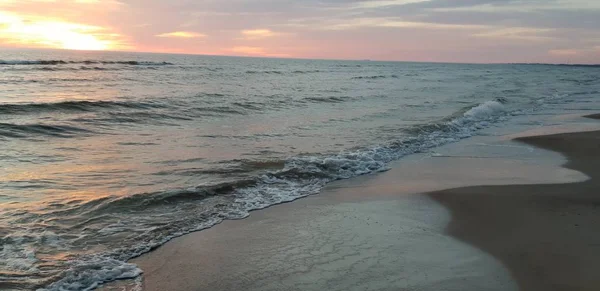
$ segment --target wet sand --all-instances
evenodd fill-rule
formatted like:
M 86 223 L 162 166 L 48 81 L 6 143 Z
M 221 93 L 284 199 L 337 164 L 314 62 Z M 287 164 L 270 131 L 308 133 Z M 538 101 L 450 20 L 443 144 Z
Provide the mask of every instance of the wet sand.
M 388 172 L 334 183 L 318 195 L 252 213 L 248 219 L 225 222 L 210 229 L 177 238 L 154 251 L 131 261 L 145 270 L 141 282 L 144 290 L 432 290 L 459 291 L 560 290 L 600 290 L 596 273 L 600 264 L 600 234 L 596 223 L 600 220 L 600 201 L 595 196 L 600 188 L 596 176 L 600 151 L 600 131 L 520 138 L 517 142 L 497 137 L 477 137 L 437 149 L 435 154 L 427 153 L 408 157 L 397 163 Z M 123 283 L 104 286 L 105 290 L 121 290 Z M 435 190 L 426 195 L 417 194 Z
M 565 167 L 585 173 L 590 179 L 584 182 L 563 184 L 488 186 L 467 187 L 433 192 L 428 195 L 452 211 L 452 220 L 448 229 L 450 234 L 491 254 L 502 262 L 508 268 L 522 290 L 532 291 L 575 290 L 600 290 L 600 230 L 600 131 L 517 138 L 519 141 L 539 147 L 563 153 L 569 160 Z M 598 119 L 600 115 L 588 116 Z

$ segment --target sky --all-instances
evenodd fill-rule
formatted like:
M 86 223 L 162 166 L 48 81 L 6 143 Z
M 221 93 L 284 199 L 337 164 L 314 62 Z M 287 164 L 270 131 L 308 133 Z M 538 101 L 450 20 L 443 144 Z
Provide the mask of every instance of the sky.
M 282 0 L 0 0 L 0 47 L 21 48 L 51 48 L 85 50 L 107 50 L 220 55 L 306 58 L 495 63 L 502 62 L 595 63 L 600 63 L 600 0 L 306 0 L 302 1 Z

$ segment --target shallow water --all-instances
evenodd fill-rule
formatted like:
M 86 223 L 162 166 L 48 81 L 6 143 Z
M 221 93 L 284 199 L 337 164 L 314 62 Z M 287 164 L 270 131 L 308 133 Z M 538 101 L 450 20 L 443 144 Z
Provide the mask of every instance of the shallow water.
M 327 182 L 385 170 L 388 162 L 416 152 L 426 152 L 439 145 L 477 134 L 480 129 L 492 126 L 509 126 L 512 116 L 541 112 L 598 109 L 597 98 L 600 92 L 600 68 L 594 67 L 531 65 L 477 65 L 353 61 L 295 60 L 151 54 L 45 51 L 1 51 L 0 56 L 0 239 L 0 288 L 15 289 L 39 288 L 77 290 L 92 287 L 105 281 L 136 276 L 140 269 L 124 262 L 181 234 L 211 226 L 224 219 L 243 218 L 250 211 L 319 192 Z

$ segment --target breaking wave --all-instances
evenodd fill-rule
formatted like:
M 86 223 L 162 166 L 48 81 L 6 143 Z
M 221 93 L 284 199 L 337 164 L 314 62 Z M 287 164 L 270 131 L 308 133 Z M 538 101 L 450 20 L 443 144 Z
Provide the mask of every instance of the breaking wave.
M 405 132 L 413 134 L 420 134 L 435 131 L 456 131 L 462 127 L 464 123 L 473 120 L 481 120 L 478 125 L 479 126 L 484 127 L 489 125 L 486 120 L 488 116 L 492 116 L 496 114 L 503 113 L 506 109 L 504 105 L 499 101 L 493 100 L 495 101 L 490 101 L 474 106 L 465 107 L 446 119 L 433 123 L 414 126 L 406 129 Z
M 9 104 L 0 104 L 0 114 L 22 114 L 44 112 L 64 111 L 79 112 L 91 112 L 104 109 L 144 109 L 159 108 L 164 107 L 156 103 L 144 102 L 131 102 L 109 101 L 91 101 L 81 100 L 79 101 L 69 101 L 50 103 L 25 103 L 17 104 L 13 103 Z
M 120 65 L 143 66 L 155 66 L 170 65 L 174 65 L 173 63 L 165 62 L 136 61 L 113 61 L 91 60 L 76 61 L 56 60 L 0 60 L 0 65 L 56 65 L 79 64 L 83 64 L 88 65 L 92 64 L 113 65 Z
M 165 62 L 137 61 L 113 61 L 91 60 L 79 60 L 75 61 L 61 60 L 0 60 L 0 68 L 12 71 L 115 71 L 138 70 L 156 70 L 160 67 L 174 65 L 173 63 Z
M 15 71 L 70 71 L 119 71 L 142 70 L 157 70 L 157 66 L 106 66 L 102 67 L 98 66 L 27 66 L 23 67 L 11 67 L 10 70 Z
M 107 197 L 68 209 L 71 217 L 75 215 L 86 217 L 86 222 L 76 229 L 81 237 L 86 237 L 87 232 L 93 231 L 96 239 L 98 234 L 105 236 L 111 251 L 93 255 L 84 255 L 68 262 L 69 270 L 60 275 L 61 279 L 47 286 L 45 290 L 76 290 L 94 287 L 108 281 L 138 276 L 142 271 L 126 261 L 151 250 L 178 236 L 211 227 L 226 219 L 239 219 L 248 216 L 251 211 L 318 193 L 329 182 L 387 170 L 389 162 L 410 154 L 420 152 L 470 136 L 476 131 L 498 121 L 505 120 L 510 113 L 502 103 L 497 101 L 489 101 L 462 110 L 446 120 L 441 121 L 434 126 L 424 127 L 409 137 L 366 148 L 340 152 L 334 155 L 312 155 L 291 157 L 283 161 L 239 161 L 244 167 L 266 169 L 264 173 L 253 177 L 184 189 L 178 189 L 133 195 L 128 197 Z M 85 227 L 88 222 L 96 223 L 106 219 L 108 225 L 99 230 Z M 119 218 L 111 223 L 111 218 L 118 214 Z

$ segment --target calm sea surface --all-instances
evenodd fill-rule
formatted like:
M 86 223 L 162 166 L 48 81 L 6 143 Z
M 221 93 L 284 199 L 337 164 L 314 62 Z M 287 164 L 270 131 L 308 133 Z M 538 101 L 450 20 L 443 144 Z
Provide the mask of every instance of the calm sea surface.
M 44 51 L 0 51 L 0 289 L 81 290 L 114 279 L 136 277 L 141 270 L 125 261 L 158 246 L 177 235 L 209 227 L 225 219 L 246 217 L 250 211 L 319 192 L 327 182 L 387 170 L 387 163 L 412 153 L 433 151 L 434 147 L 476 134 L 480 128 L 506 125 L 514 115 L 534 115 L 539 111 L 599 110 L 600 67 L 532 65 L 485 65 L 269 59 L 151 54 Z

